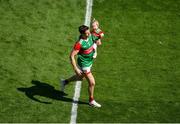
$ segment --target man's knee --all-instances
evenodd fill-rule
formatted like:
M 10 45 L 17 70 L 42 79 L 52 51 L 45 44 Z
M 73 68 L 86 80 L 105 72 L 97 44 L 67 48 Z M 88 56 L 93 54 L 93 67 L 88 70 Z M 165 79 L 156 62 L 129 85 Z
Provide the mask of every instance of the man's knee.
M 91 86 L 95 86 L 95 82 L 93 81 L 94 82 L 90 82 L 89 85 Z
M 90 73 L 86 73 L 85 76 L 88 82 L 89 82 L 89 86 L 95 86 L 95 81 L 93 76 L 91 72 Z

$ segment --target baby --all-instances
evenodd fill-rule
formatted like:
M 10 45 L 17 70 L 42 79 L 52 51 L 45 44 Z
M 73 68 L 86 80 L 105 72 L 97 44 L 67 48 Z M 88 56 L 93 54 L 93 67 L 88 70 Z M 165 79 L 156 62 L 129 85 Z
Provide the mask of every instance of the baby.
M 101 44 L 101 40 L 104 36 L 104 32 L 99 28 L 99 22 L 98 21 L 94 19 L 92 22 L 92 35 L 97 36 L 95 37 L 99 37 L 99 39 L 95 41 L 94 45 L 93 45 L 95 52 L 93 58 L 96 58 L 97 56 L 97 46 L 101 45 L 102 43 Z

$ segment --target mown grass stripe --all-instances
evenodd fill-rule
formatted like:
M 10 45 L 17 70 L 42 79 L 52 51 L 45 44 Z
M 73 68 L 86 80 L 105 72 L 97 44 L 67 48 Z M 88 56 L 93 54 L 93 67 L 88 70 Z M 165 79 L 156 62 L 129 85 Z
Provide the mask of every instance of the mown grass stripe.
M 80 98 L 81 84 L 82 82 L 81 81 L 77 81 L 75 87 L 75 91 L 73 99 L 72 107 L 71 112 L 71 118 L 70 123 L 72 124 L 76 123 L 77 114 L 78 104 L 79 96 Z M 93 0 L 86 0 L 86 12 L 84 25 L 90 26 L 91 17 L 92 11 L 92 6 Z

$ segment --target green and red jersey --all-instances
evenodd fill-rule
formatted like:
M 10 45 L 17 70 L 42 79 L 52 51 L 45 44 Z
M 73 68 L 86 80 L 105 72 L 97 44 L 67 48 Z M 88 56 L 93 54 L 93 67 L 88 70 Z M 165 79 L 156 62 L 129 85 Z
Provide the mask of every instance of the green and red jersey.
M 104 32 L 100 29 L 99 28 L 97 29 L 92 31 L 92 35 L 93 35 L 100 38 L 100 40 L 103 36 L 104 38 Z
M 79 50 L 77 61 L 78 65 L 81 67 L 90 67 L 93 63 L 94 48 L 93 47 L 94 42 L 100 38 L 96 36 L 90 34 L 87 39 L 84 39 L 80 38 L 80 40 L 76 42 L 75 46 L 74 44 L 74 49 L 77 50 Z

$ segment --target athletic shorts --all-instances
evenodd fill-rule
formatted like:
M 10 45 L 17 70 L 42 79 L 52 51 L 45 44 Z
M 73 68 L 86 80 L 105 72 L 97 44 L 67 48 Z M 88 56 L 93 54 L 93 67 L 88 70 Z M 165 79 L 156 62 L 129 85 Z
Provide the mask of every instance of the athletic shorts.
M 90 67 L 82 67 L 78 66 L 81 71 L 86 74 L 87 74 L 91 73 L 91 69 L 92 65 L 88 66 Z

